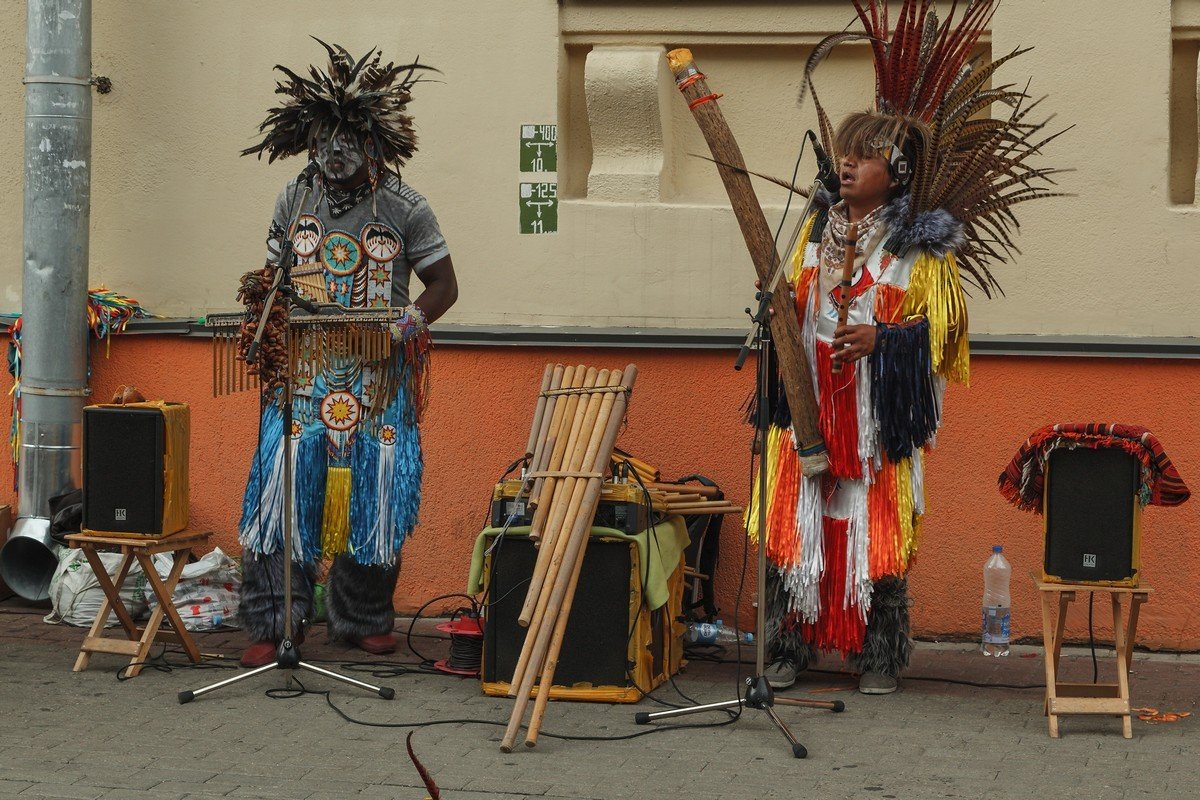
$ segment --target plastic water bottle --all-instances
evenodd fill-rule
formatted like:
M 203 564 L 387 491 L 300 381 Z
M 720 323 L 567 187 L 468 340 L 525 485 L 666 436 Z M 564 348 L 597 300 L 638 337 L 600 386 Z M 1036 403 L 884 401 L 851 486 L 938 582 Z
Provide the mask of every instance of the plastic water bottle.
M 985 655 L 999 657 L 1009 655 L 1011 612 L 1010 588 L 1011 566 L 1002 553 L 1002 546 L 996 545 L 984 568 L 984 591 L 982 605 L 982 651 Z
M 735 628 L 724 626 L 722 619 L 714 622 L 693 622 L 688 624 L 687 639 L 689 643 L 701 645 L 736 645 L 739 641 L 744 645 L 753 645 L 754 637 L 752 633 L 739 631 Z

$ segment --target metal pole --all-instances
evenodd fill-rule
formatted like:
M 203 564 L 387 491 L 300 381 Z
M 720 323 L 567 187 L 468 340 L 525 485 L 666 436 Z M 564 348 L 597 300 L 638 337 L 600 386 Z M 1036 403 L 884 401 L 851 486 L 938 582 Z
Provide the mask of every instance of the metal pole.
M 18 520 L 0 555 L 0 573 L 11 588 L 30 600 L 48 597 L 49 581 L 57 562 L 57 548 L 49 536 L 49 497 L 81 485 L 81 441 L 82 409 L 87 391 L 86 315 L 90 206 L 91 129 L 91 0 L 28 0 L 24 193 L 21 404 L 19 431 Z

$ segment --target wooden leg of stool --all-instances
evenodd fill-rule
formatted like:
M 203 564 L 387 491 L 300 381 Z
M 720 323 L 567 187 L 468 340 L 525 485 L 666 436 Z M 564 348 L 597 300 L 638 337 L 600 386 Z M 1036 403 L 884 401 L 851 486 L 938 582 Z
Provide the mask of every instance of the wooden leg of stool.
M 139 637 L 137 626 L 120 598 L 120 591 L 132 565 L 133 555 L 131 551 L 124 552 L 115 582 L 110 578 L 102 561 L 94 548 L 83 548 L 98 584 L 105 595 L 111 609 L 115 614 L 130 640 L 136 641 Z M 107 610 L 103 617 L 107 618 Z
M 173 567 L 165 583 L 160 579 L 150 556 L 143 552 L 138 552 L 137 557 L 147 575 L 147 581 L 158 601 L 143 631 L 138 652 L 131 660 L 131 664 L 145 662 L 165 615 L 174 621 L 179 618 L 173 604 L 173 591 L 187 559 L 186 551 L 177 551 Z M 142 665 L 130 667 L 128 673 L 131 678 L 141 673 Z M 186 641 L 185 637 L 181 634 L 181 641 Z M 193 643 L 191 650 L 196 649 Z
M 108 616 L 113 607 L 112 597 L 117 596 L 116 604 L 128 618 L 128 613 L 120 602 L 116 589 L 108 578 L 107 571 L 93 549 L 85 546 L 81 548 L 97 576 L 97 581 L 102 575 L 104 580 L 101 584 L 104 597 L 96 617 L 87 635 L 73 667 L 73 671 L 78 672 L 86 669 L 90 660 L 90 651 L 86 649 L 89 640 L 102 635 Z M 132 554 L 126 553 L 118 570 L 116 586 L 122 585 L 133 561 Z M 132 638 L 136 639 L 136 629 Z
M 1118 691 L 1119 697 L 1125 702 L 1125 713 L 1121 716 L 1123 735 L 1126 739 L 1132 738 L 1132 730 L 1131 715 L 1129 705 L 1129 690 L 1127 666 L 1129 655 L 1123 611 L 1118 593 L 1110 591 L 1110 598 L 1112 607 L 1115 645 Z
M 1053 739 L 1059 736 L 1057 715 L 1053 713 L 1051 707 L 1056 695 L 1056 676 L 1057 666 L 1055 657 L 1058 647 L 1055 637 L 1055 627 L 1052 623 L 1049 592 L 1041 591 L 1040 596 L 1043 626 L 1043 642 L 1046 686 L 1044 706 L 1046 715 L 1048 719 L 1049 734 Z
M 1128 621 L 1126 627 L 1126 649 L 1127 653 L 1126 664 L 1126 670 L 1131 669 L 1131 665 L 1134 646 L 1136 639 L 1136 633 L 1140 609 L 1141 605 L 1147 601 L 1148 595 L 1144 593 L 1134 593 L 1131 598 Z

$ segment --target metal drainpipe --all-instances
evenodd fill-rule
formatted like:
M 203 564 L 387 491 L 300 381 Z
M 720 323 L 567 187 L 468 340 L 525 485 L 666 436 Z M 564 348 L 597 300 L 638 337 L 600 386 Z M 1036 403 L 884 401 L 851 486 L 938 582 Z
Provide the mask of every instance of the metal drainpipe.
M 59 548 L 49 536 L 49 497 L 81 485 L 81 440 L 82 410 L 87 392 L 87 333 L 85 319 L 88 274 L 91 140 L 91 0 L 28 0 L 24 196 L 24 246 L 20 445 L 17 521 L 0 554 L 0 577 L 23 598 L 46 599 Z

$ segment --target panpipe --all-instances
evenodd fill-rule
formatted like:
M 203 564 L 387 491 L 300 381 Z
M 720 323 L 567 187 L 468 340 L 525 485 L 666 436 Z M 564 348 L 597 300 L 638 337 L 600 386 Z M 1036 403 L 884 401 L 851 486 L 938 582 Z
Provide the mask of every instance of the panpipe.
M 313 314 L 297 309 L 289 315 L 290 335 L 286 337 L 290 373 L 295 374 L 301 365 L 308 365 L 305 369 L 319 374 L 331 363 L 350 361 L 387 365 L 397 351 L 403 354 L 403 347 L 394 345 L 389 323 L 399 318 L 403 310 L 394 308 L 349 309 L 334 305 L 321 305 L 319 313 Z M 253 365 L 245 364 L 242 343 L 245 330 L 252 334 L 257 321 L 243 312 L 224 312 L 207 315 L 203 324 L 213 332 L 213 394 L 219 396 L 261 387 Z M 267 340 L 262 349 L 286 347 L 283 342 Z M 390 396 L 389 386 L 384 385 L 378 396 Z
M 512 749 L 536 682 L 538 687 L 525 745 L 534 747 L 540 731 L 583 561 L 583 552 L 591 531 L 601 493 L 604 473 L 608 470 L 638 369 L 631 363 L 623 371 L 549 363 L 544 370 L 527 446 L 530 469 L 525 475 L 526 488 L 535 507 L 529 536 L 539 550 L 518 622 L 527 629 L 508 692 L 516 700 L 501 746 L 503 753 Z

